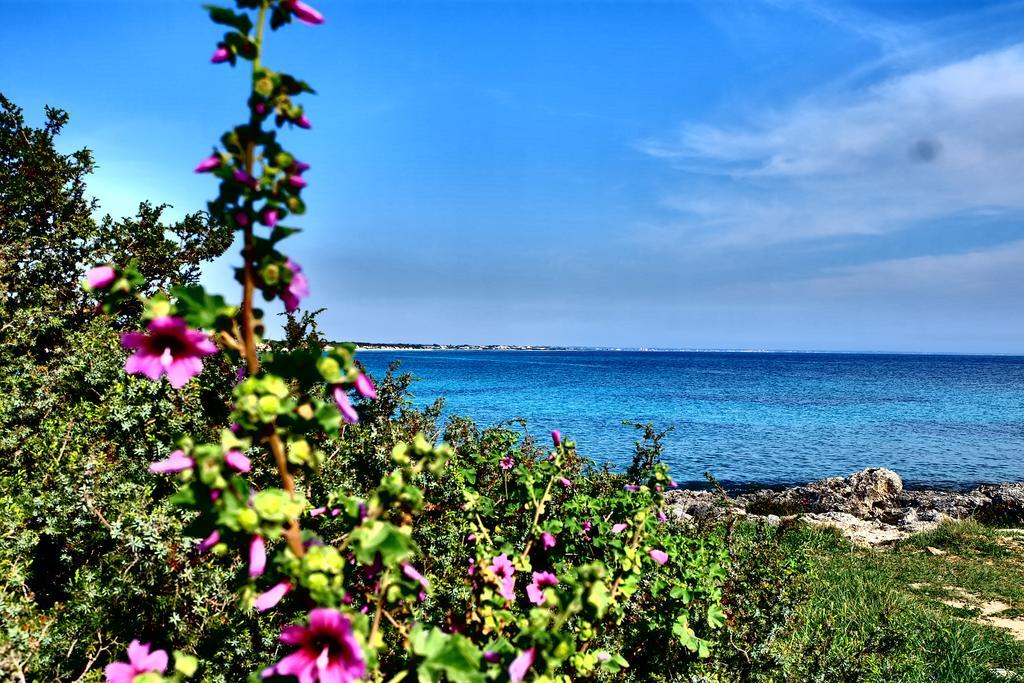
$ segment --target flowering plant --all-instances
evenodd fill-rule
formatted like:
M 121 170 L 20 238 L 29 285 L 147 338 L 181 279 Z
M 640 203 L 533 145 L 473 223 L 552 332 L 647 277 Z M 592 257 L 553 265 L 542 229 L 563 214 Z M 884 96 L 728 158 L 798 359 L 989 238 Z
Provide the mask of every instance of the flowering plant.
M 690 623 L 700 604 L 700 619 L 712 627 L 721 623 L 718 559 L 712 547 L 666 532 L 663 491 L 673 485 L 663 465 L 610 491 L 590 491 L 574 443 L 553 431 L 551 449 L 512 447 L 518 438 L 506 430 L 493 431 L 477 450 L 433 444 L 421 433 L 394 446 L 377 484 L 326 490 L 316 483 L 328 443 L 342 441 L 349 426 L 358 426 L 379 396 L 376 385 L 358 366 L 355 344 L 280 346 L 265 343 L 257 295 L 293 313 L 310 291 L 301 267 L 281 251 L 282 243 L 299 231 L 285 225 L 306 211 L 302 195 L 309 167 L 284 148 L 277 136 L 285 128 L 309 129 L 312 125 L 296 98 L 313 91 L 307 83 L 262 63 L 265 25 L 276 31 L 295 20 L 314 26 L 324 16 L 299 0 L 237 0 L 235 9 L 208 7 L 211 19 L 229 29 L 212 54 L 213 64 L 250 62 L 252 86 L 246 102 L 247 120 L 222 135 L 219 146 L 194 169 L 219 179 L 219 194 L 208 206 L 212 218 L 240 232 L 242 265 L 235 271 L 243 293 L 237 306 L 195 284 L 149 295 L 135 264 L 102 264 L 89 271 L 85 285 L 108 314 L 140 306 L 146 330 L 123 333 L 127 373 L 180 388 L 202 372 L 204 358 L 217 354 L 238 368 L 228 427 L 209 443 L 182 436 L 168 455 L 149 466 L 153 475 L 176 478 L 175 503 L 190 513 L 189 533 L 199 539 L 195 552 L 237 559 L 239 607 L 262 614 L 273 611 L 292 621 L 279 632 L 284 654 L 260 667 L 260 679 L 334 683 L 415 675 L 420 681 L 565 680 L 621 671 L 630 663 L 605 634 L 637 620 L 635 595 L 671 593 L 673 630 L 683 647 L 703 656 L 709 647 Z M 153 683 L 193 676 L 199 664 L 193 656 L 177 652 L 171 674 L 167 653 L 133 641 L 126 662 L 110 663 L 105 672 L 110 683 Z M 416 528 L 430 528 L 437 510 L 460 539 L 445 550 L 445 564 L 431 554 L 436 542 Z M 447 588 L 434 596 L 436 578 Z

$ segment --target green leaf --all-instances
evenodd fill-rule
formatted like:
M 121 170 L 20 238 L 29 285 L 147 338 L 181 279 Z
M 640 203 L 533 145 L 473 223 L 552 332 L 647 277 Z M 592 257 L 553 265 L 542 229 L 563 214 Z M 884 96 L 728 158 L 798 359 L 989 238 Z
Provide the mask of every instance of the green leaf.
M 442 681 L 449 681 L 453 683 L 482 683 L 485 679 L 480 670 L 481 653 L 472 642 L 459 634 L 446 634 L 436 627 L 429 631 L 418 623 L 410 637 L 413 653 L 423 658 L 417 669 L 419 683 L 438 683 Z
M 379 552 L 384 566 L 395 566 L 413 555 L 415 546 L 411 538 L 390 523 L 377 520 L 359 527 L 352 532 L 352 543 L 356 556 L 360 563 L 368 565 L 373 563 Z
M 594 607 L 597 612 L 598 618 L 602 618 L 606 612 L 610 601 L 610 596 L 606 584 L 601 580 L 594 582 L 587 600 Z
M 717 604 L 713 604 L 708 607 L 707 614 L 707 622 L 711 628 L 721 628 L 725 623 L 725 614 L 721 608 L 721 606 Z
M 194 675 L 198 667 L 198 659 L 191 655 L 175 650 L 174 655 L 175 670 L 187 678 Z
M 228 306 L 223 296 L 208 294 L 200 284 L 191 286 L 176 286 L 171 288 L 171 293 L 176 299 L 176 308 L 179 315 L 192 327 L 211 329 L 221 329 L 230 325 L 230 321 L 236 311 L 235 307 Z
M 243 14 L 239 14 L 229 9 L 210 5 L 203 6 L 209 13 L 211 20 L 216 23 L 232 27 L 244 34 L 249 33 L 253 26 L 252 22 L 248 16 Z

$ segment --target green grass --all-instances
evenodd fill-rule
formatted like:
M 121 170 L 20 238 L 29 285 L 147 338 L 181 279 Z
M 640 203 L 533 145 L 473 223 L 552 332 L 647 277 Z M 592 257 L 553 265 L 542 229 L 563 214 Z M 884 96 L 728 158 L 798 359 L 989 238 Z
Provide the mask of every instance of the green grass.
M 800 603 L 778 645 L 790 670 L 776 680 L 835 681 L 944 681 L 953 682 L 1006 681 L 991 670 L 995 669 L 1024 672 L 1024 643 L 1016 640 L 1005 630 L 977 622 L 980 612 L 972 603 L 963 609 L 942 604 L 943 599 L 958 598 L 969 603 L 995 599 L 1010 605 L 1012 610 L 1024 609 L 1024 554 L 1011 535 L 970 522 L 947 522 L 935 530 L 912 537 L 893 550 L 870 550 L 853 547 L 833 531 L 802 527 L 792 531 L 812 558 L 813 568 L 805 579 L 806 599 Z M 923 550 L 930 546 L 947 552 L 935 556 Z M 1014 610 L 999 616 L 1013 616 Z

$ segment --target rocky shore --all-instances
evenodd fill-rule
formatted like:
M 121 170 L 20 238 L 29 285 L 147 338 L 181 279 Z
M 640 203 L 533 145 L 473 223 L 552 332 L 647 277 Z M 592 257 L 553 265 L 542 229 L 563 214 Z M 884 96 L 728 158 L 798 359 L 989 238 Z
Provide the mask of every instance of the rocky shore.
M 834 477 L 780 490 L 763 489 L 730 497 L 723 492 L 684 490 L 671 491 L 666 495 L 670 510 L 677 518 L 698 520 L 723 519 L 730 516 L 764 520 L 774 524 L 797 519 L 813 524 L 835 526 L 852 542 L 873 546 L 892 544 L 914 533 L 934 528 L 944 519 L 973 518 L 984 523 L 1005 526 L 1024 525 L 1024 483 L 983 485 L 967 492 L 905 489 L 901 477 L 894 471 L 882 468 L 870 468 L 846 477 Z

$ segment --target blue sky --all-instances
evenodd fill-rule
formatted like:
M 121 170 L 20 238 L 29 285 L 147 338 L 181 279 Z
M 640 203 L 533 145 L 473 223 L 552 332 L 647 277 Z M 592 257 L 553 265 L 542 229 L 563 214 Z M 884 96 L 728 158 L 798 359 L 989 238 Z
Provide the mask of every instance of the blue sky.
M 311 307 L 328 307 L 323 326 L 335 338 L 390 341 L 1024 353 L 1024 2 L 827 2 L 814 0 L 443 2 L 318 2 L 328 23 L 316 28 L 296 26 L 270 37 L 266 62 L 305 77 L 319 92 L 305 102 L 314 130 L 289 134 L 289 145 L 312 164 L 303 235 L 291 241 L 291 253 L 311 275 Z M 225 128 L 240 118 L 247 76 L 207 61 L 220 33 L 193 2 L 4 1 L 0 88 L 39 123 L 44 103 L 64 107 L 73 115 L 61 145 L 94 149 L 99 168 L 90 186 L 106 213 L 130 214 L 142 199 L 172 203 L 175 215 L 202 208 L 215 190 L 210 179 L 190 172 Z M 228 260 L 207 272 L 208 285 L 232 290 Z

